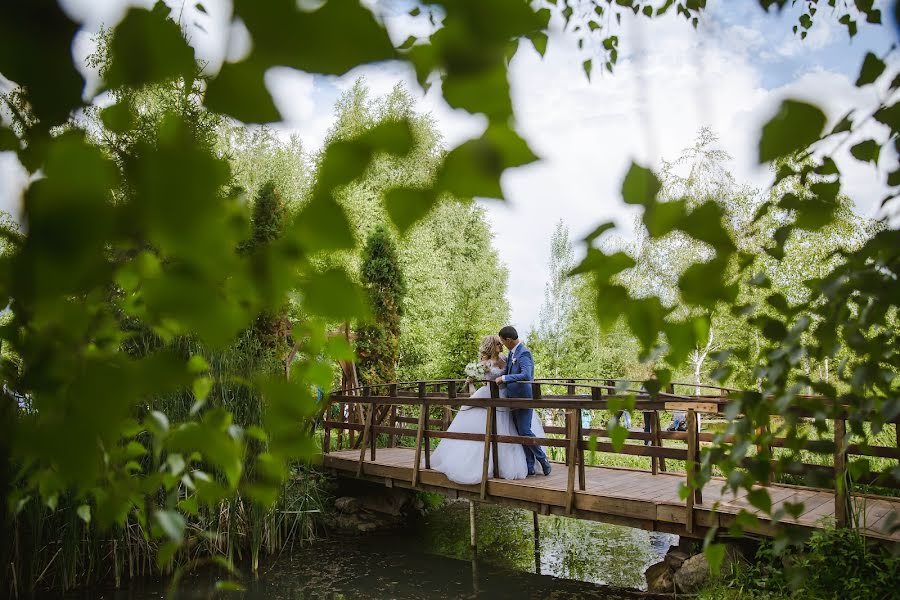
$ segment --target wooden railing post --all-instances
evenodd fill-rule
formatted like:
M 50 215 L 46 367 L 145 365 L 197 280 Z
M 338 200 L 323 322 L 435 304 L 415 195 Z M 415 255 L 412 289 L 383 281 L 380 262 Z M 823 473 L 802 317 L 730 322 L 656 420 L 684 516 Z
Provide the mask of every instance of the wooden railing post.
M 576 393 L 575 380 L 571 379 L 567 381 L 570 385 L 567 386 L 567 394 L 570 396 L 574 396 Z
M 366 447 L 369 440 L 372 436 L 372 429 L 374 417 L 374 404 L 369 404 L 369 411 L 366 417 L 365 424 L 360 445 L 360 454 L 357 471 L 357 477 L 360 477 L 363 473 L 363 466 L 365 458 Z M 368 398 L 370 394 L 369 386 L 363 387 L 363 398 Z M 373 452 L 372 458 L 374 461 L 374 450 Z
M 490 459 L 491 451 L 491 434 L 494 429 L 494 418 L 495 414 L 491 406 L 486 412 L 486 422 L 483 455 L 482 475 L 480 493 L 480 497 L 482 500 L 486 499 L 486 493 Z M 494 463 L 496 466 L 496 454 L 494 457 Z
M 418 485 L 421 457 L 422 443 L 427 417 L 427 409 L 426 386 L 424 383 L 419 383 L 418 396 L 420 400 L 420 411 L 416 437 L 415 452 L 412 479 L 412 488 Z
M 580 408 L 575 410 L 574 419 L 575 421 L 576 441 L 575 447 L 576 451 L 576 459 L 578 468 L 579 488 L 582 491 L 586 490 L 586 477 L 584 459 L 584 451 L 582 447 L 583 432 L 582 421 L 582 413 Z
M 835 485 L 835 504 L 834 508 L 836 524 L 837 528 L 843 528 L 848 526 L 848 518 L 847 505 L 848 495 L 846 471 L 846 423 L 844 419 L 836 418 L 834 421 L 834 463 Z
M 494 478 L 500 479 L 499 462 L 499 446 L 496 439 L 497 433 L 497 407 L 492 405 L 489 409 L 491 416 L 491 427 L 490 431 L 491 437 L 491 444 L 493 456 L 493 472 Z M 491 383 L 491 390 L 492 398 L 499 398 L 499 386 L 494 382 Z
M 370 460 L 374 461 L 376 457 L 377 434 L 374 427 L 378 426 L 378 419 L 376 419 L 376 405 L 370 402 L 369 407 L 369 436 L 368 436 L 370 448 Z M 365 397 L 371 397 L 371 389 L 367 387 L 363 389 Z
M 356 416 L 355 412 L 357 405 L 353 403 L 347 402 L 347 420 L 348 424 L 355 423 Z M 348 429 L 347 436 L 348 434 L 348 448 L 351 449 L 355 448 L 356 436 L 356 431 L 352 429 Z M 358 395 L 358 393 L 353 395 Z
M 425 469 L 431 469 L 430 460 L 431 447 L 429 434 L 430 420 L 430 407 L 429 405 L 424 421 L 423 442 L 425 457 Z
M 444 431 L 448 431 L 452 418 L 452 414 L 450 406 L 444 406 L 442 428 Z M 457 398 L 457 391 L 456 382 L 450 382 L 448 385 L 448 400 L 454 400 Z
M 331 439 L 331 428 L 329 424 L 330 419 L 331 401 L 327 400 L 325 405 L 324 416 L 323 449 L 323 453 L 327 455 L 330 451 Z
M 692 489 L 692 480 L 699 469 L 698 459 L 699 441 L 697 425 L 697 417 L 694 409 L 687 409 L 687 450 L 686 477 L 689 493 L 686 502 L 686 529 L 689 533 L 693 533 L 695 529 L 694 509 L 695 503 L 702 503 L 702 498 L 700 494 L 700 489 Z
M 392 404 L 390 411 L 390 427 L 394 429 L 397 425 L 398 410 L 397 405 Z M 399 443 L 399 436 L 392 433 L 389 436 L 389 446 L 392 448 L 396 447 Z M 393 383 L 389 385 L 389 396 L 396 398 L 398 394 L 397 383 Z
M 577 448 L 578 436 L 577 436 L 579 424 L 575 423 L 576 413 L 576 409 L 571 409 L 567 411 L 567 418 L 568 422 L 567 429 L 568 442 L 567 451 L 567 463 L 568 467 L 567 486 L 567 493 L 566 510 L 567 514 L 572 514 L 574 509 L 575 481 Z
M 349 411 L 347 411 L 347 404 L 343 401 L 338 404 L 339 410 L 339 416 L 338 420 L 343 424 L 345 422 L 345 418 L 349 417 Z M 339 428 L 336 433 L 336 446 L 337 450 L 341 450 L 343 447 L 343 440 L 344 430 Z M 348 416 L 348 417 L 345 417 L 345 411 Z M 346 392 L 342 392 L 342 394 Z

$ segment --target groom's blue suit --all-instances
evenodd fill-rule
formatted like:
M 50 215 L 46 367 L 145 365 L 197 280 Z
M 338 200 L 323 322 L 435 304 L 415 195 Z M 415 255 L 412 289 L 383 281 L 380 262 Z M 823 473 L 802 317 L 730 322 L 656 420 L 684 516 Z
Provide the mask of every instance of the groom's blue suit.
M 520 343 L 510 352 L 503 380 L 506 384 L 507 398 L 532 398 L 532 389 L 530 384 L 521 383 L 527 381 L 532 381 L 534 377 L 534 363 L 532 355 L 529 349 Z M 526 437 L 535 437 L 531 427 L 533 409 L 528 408 L 514 410 L 513 415 L 519 435 Z M 547 459 L 542 447 L 538 445 L 533 446 L 523 445 L 526 456 L 526 461 L 529 473 L 534 472 L 535 459 L 543 465 Z

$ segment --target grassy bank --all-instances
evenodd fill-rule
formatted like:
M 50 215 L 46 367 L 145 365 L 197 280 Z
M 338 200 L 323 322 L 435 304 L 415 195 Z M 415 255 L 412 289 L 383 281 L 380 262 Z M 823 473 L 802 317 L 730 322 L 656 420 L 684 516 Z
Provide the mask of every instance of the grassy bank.
M 209 563 L 233 564 L 247 570 L 256 570 L 260 562 L 292 545 L 308 542 L 316 537 L 316 514 L 326 507 L 329 498 L 327 482 L 320 473 L 303 466 L 295 466 L 293 475 L 284 486 L 276 505 L 267 509 L 239 495 L 209 507 L 198 507 L 192 515 L 186 512 L 185 542 L 171 558 L 159 560 L 166 549 L 150 526 L 130 517 L 124 526 L 102 531 L 79 515 L 80 502 L 62 497 L 54 508 L 33 501 L 25 504 L 12 522 L 12 536 L 7 547 L 9 560 L 3 571 L 4 593 L 14 597 L 40 590 L 63 591 L 104 582 L 114 582 L 117 587 L 131 579 L 152 576 L 171 576 Z
M 805 545 L 777 555 L 768 541 L 761 545 L 751 565 L 735 566 L 730 574 L 712 582 L 697 596 L 698 600 L 820 600 L 829 599 L 852 600 L 884 600 L 897 597 L 900 586 L 900 556 L 895 549 L 867 541 L 852 529 L 840 530 L 829 529 L 816 532 Z

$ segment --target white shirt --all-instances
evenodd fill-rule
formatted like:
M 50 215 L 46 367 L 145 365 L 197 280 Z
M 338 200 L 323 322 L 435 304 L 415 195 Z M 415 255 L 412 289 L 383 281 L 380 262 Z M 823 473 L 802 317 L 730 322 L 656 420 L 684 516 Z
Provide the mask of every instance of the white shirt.
M 507 360 L 509 362 L 511 362 L 514 355 L 519 346 L 521 346 L 521 342 L 518 342 L 515 347 L 511 350 L 509 352 Z M 507 383 L 506 375 L 503 376 L 503 381 Z

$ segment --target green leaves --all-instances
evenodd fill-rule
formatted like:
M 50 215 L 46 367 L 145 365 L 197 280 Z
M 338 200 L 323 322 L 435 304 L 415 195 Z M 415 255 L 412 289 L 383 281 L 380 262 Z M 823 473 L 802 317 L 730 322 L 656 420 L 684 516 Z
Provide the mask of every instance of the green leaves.
M 217 76 L 209 81 L 205 98 L 205 104 L 210 110 L 226 114 L 246 123 L 267 123 L 280 120 L 280 114 L 264 84 L 264 71 L 251 61 L 237 63 L 225 63 Z
M 170 510 L 161 510 L 154 513 L 154 519 L 157 525 L 165 536 L 179 544 L 183 542 L 186 524 L 184 519 L 181 514 L 176 511 Z
M 859 87 L 869 84 L 874 83 L 883 72 L 886 66 L 885 63 L 872 52 L 868 52 L 865 57 L 861 70 L 855 85 Z
M 871 162 L 877 165 L 881 147 L 873 140 L 869 139 L 858 143 L 851 147 L 850 150 L 851 155 L 858 160 L 865 162 Z
M 210 81 L 205 100 L 209 108 L 248 123 L 264 123 L 279 120 L 279 114 L 264 85 L 264 74 L 272 66 L 286 66 L 312 73 L 341 75 L 358 65 L 395 58 L 396 54 L 387 33 L 370 12 L 358 3 L 331 1 L 314 10 L 301 10 L 293 0 L 274 0 L 264 3 L 247 0 L 237 0 L 235 10 L 250 32 L 254 46 L 249 57 L 238 64 L 224 64 L 218 76 Z
M 624 446 L 625 441 L 628 437 L 629 433 L 628 429 L 616 423 L 609 432 L 611 441 L 614 451 L 620 452 Z
M 169 18 L 170 9 L 161 1 L 157 1 L 152 10 L 132 8 L 114 31 L 110 45 L 111 61 L 105 76 L 105 82 L 109 87 L 136 86 L 182 77 L 188 79 L 192 77 L 196 69 L 193 49 L 187 44 L 177 23 Z
M 405 235 L 414 224 L 427 215 L 437 202 L 437 198 L 433 190 L 420 188 L 395 188 L 386 192 L 384 200 L 385 208 L 391 220 L 397 228 L 401 235 Z
M 344 212 L 337 202 L 336 194 L 339 188 L 362 176 L 378 153 L 383 152 L 396 156 L 402 156 L 409 152 L 413 143 L 412 132 L 407 121 L 386 121 L 349 140 L 340 140 L 329 145 L 325 151 L 312 199 L 299 214 L 292 228 L 293 240 L 308 251 L 351 249 L 355 246 L 355 240 Z M 409 215 L 395 206 L 394 213 L 402 221 L 409 220 Z
M 293 0 L 271 0 L 263 4 L 252 0 L 236 0 L 235 13 L 242 19 L 252 36 L 253 48 L 250 59 L 261 72 L 272 66 L 283 65 L 314 73 L 341 75 L 358 65 L 395 58 L 395 52 L 386 31 L 376 20 L 370 11 L 357 2 L 328 1 L 315 10 L 301 10 Z
M 364 319 L 368 317 L 370 313 L 364 294 L 358 285 L 354 283 L 346 273 L 337 269 L 332 269 L 324 272 L 312 274 L 300 285 L 305 307 L 314 314 L 337 321 Z
M 505 169 L 525 165 L 537 159 L 523 139 L 506 125 L 490 125 L 482 137 L 465 142 L 448 153 L 437 179 L 436 188 L 460 198 L 471 198 L 478 197 L 503 199 L 503 194 L 500 185 L 500 176 Z
M 720 572 L 721 566 L 725 556 L 726 545 L 718 543 L 712 543 L 705 546 L 704 550 L 704 554 L 709 564 L 710 572 L 715 578 Z
M 759 145 L 759 162 L 769 162 L 781 157 L 789 155 L 804 149 L 811 144 L 819 139 L 825 126 L 826 118 L 823 112 L 815 106 L 794 100 L 785 100 L 776 114 L 763 128 L 762 134 Z
M 414 46 L 409 55 L 414 64 L 420 84 L 424 85 L 435 70 L 443 74 L 443 95 L 451 106 L 486 115 L 494 126 L 506 125 L 512 112 L 506 69 L 510 44 L 517 39 L 538 34 L 548 23 L 550 11 L 538 11 L 531 5 L 513 0 L 497 0 L 493 2 L 482 2 L 478 0 L 461 0 L 445 6 L 446 14 L 441 28 L 431 36 L 430 45 Z M 537 46 L 543 45 L 539 37 Z
M 654 203 L 657 195 L 661 189 L 661 185 L 658 179 L 650 170 L 640 166 L 633 162 L 627 173 L 622 185 L 622 195 L 625 202 L 629 204 L 635 204 L 647 206 Z
M 23 87 L 35 117 L 41 121 L 41 127 L 45 130 L 66 120 L 72 110 L 80 105 L 84 81 L 72 62 L 72 42 L 78 26 L 69 19 L 57 2 L 49 0 L 36 0 L 28 2 L 12 2 L 4 5 L 4 17 L 0 21 L 0 74 Z

